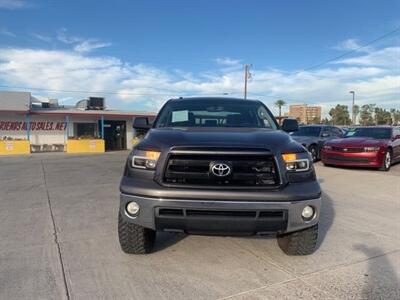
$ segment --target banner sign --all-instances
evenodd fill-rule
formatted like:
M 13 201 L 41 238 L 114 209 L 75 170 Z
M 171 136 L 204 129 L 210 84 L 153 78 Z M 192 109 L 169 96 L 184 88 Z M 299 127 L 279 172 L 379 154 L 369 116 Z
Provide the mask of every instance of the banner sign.
M 42 121 L 31 121 L 33 122 L 29 122 L 29 127 L 30 131 L 61 131 L 65 130 L 67 126 L 67 122 L 62 122 Z M 26 131 L 27 129 L 27 122 L 21 121 L 0 121 L 0 131 Z

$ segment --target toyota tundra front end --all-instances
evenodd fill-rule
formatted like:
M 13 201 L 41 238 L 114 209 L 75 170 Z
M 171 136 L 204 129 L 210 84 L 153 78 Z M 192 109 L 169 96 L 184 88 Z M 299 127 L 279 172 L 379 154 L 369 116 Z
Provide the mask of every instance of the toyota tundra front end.
M 144 139 L 133 149 L 128 158 L 120 187 L 120 207 L 118 217 L 118 232 L 122 250 L 128 253 L 149 253 L 153 247 L 157 231 L 182 232 L 194 234 L 232 235 L 277 234 L 279 245 L 285 253 L 293 255 L 304 255 L 312 253 L 316 247 L 321 200 L 321 193 L 310 154 L 284 131 L 296 131 L 297 123 L 293 120 L 287 120 L 281 128 L 263 103 L 251 100 L 211 98 L 170 99 L 161 110 Z M 147 120 L 137 119 L 134 124 L 137 129 L 149 127 Z

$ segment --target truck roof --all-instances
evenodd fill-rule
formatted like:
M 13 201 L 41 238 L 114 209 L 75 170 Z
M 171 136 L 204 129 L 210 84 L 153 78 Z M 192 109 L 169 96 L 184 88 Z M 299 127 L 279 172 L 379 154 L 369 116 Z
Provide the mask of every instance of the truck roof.
M 189 101 L 200 101 L 205 100 L 232 101 L 237 101 L 244 102 L 242 101 L 256 102 L 258 103 L 262 101 L 258 100 L 246 99 L 241 98 L 227 97 L 182 97 L 178 98 L 175 98 L 168 100 L 172 102 Z

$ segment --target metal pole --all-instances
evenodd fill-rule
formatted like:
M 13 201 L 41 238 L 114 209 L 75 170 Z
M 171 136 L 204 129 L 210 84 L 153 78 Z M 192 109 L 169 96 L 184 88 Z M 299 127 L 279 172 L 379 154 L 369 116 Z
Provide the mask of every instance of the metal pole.
M 102 115 L 101 118 L 101 138 L 104 139 L 104 115 Z
M 30 141 L 30 116 L 28 112 L 25 117 L 26 127 L 27 140 Z
M 355 105 L 355 93 L 354 91 L 350 91 L 350 92 L 352 95 L 352 124 L 355 125 L 355 113 L 354 109 Z
M 352 99 L 352 122 L 354 126 L 355 124 L 355 110 L 354 112 L 355 106 L 355 92 L 353 92 L 352 95 L 353 96 Z
M 133 124 L 134 124 L 135 117 L 132 117 L 132 124 L 131 129 L 132 127 L 132 133 L 133 139 L 136 138 L 137 134 L 137 132 L 135 128 L 133 128 Z
M 247 88 L 248 72 L 248 66 L 249 68 L 248 64 L 245 64 L 244 73 L 244 98 L 246 101 L 247 97 Z
M 66 116 L 65 119 L 65 131 L 64 135 L 65 143 L 68 139 L 69 131 L 69 116 Z

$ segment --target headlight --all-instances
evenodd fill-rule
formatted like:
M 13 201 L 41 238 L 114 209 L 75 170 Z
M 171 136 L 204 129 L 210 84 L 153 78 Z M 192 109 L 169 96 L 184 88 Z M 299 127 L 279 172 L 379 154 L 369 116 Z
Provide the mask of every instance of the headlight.
M 323 146 L 324 150 L 332 150 L 332 147 L 327 145 L 325 145 Z
M 287 172 L 288 171 L 292 171 L 296 172 L 307 171 L 310 169 L 310 161 L 309 157 L 307 153 L 289 153 L 287 154 L 282 154 L 282 157 L 286 165 Z
M 160 155 L 160 152 L 156 151 L 151 151 L 135 150 L 132 159 L 132 167 L 136 168 L 145 169 L 155 169 L 157 164 L 158 159 Z
M 380 147 L 364 147 L 364 151 L 367 152 L 375 152 L 379 151 Z

